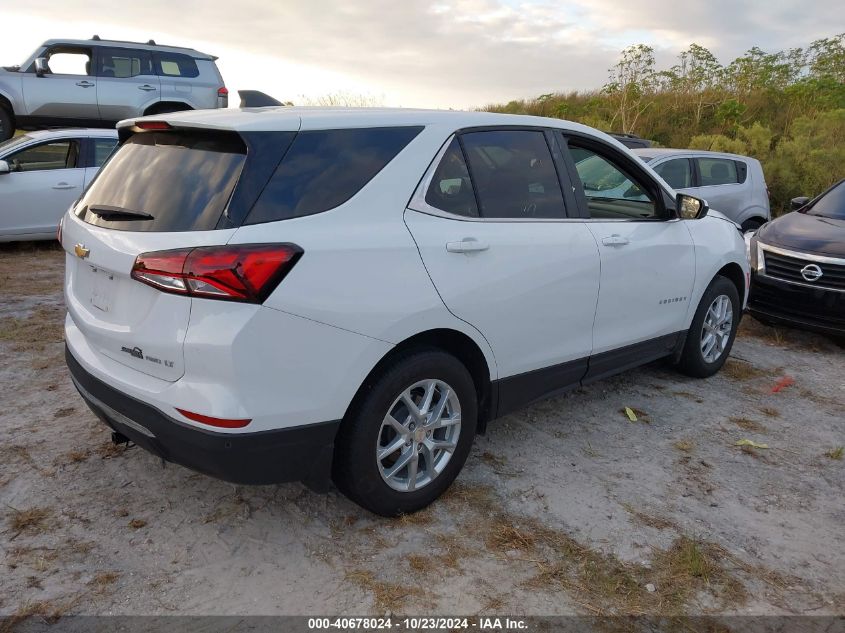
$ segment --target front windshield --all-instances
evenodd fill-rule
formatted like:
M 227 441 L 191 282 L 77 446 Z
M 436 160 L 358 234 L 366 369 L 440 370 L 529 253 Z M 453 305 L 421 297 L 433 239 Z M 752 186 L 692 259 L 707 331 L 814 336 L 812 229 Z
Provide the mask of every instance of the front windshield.
M 819 198 L 808 208 L 807 213 L 812 215 L 845 220 L 845 180 L 843 180 Z
M 32 136 L 24 135 L 16 136 L 0 143 L 0 159 L 11 152 L 9 151 L 32 140 Z

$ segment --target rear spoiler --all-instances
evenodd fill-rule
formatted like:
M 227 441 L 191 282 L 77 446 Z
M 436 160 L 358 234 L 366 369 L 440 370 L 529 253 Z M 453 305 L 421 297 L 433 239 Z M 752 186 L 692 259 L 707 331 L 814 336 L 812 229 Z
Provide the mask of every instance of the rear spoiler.
M 281 102 L 263 92 L 255 90 L 239 90 L 238 93 L 240 96 L 240 108 L 248 108 L 274 106 L 284 106 Z

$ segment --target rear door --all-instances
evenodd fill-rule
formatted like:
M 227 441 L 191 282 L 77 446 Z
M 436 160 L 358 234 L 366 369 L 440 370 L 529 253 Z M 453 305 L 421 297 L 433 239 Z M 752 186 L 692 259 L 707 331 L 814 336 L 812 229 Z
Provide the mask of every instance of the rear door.
M 11 168 L 11 172 L 0 176 L 0 230 L 10 235 L 48 235 L 55 232 L 61 216 L 81 193 L 83 188 L 85 171 L 80 158 L 82 138 L 64 138 L 32 144 L 5 157 Z
M 132 279 L 130 275 L 136 256 L 153 251 L 226 244 L 236 229 L 216 230 L 245 164 L 246 146 L 236 133 L 194 131 L 188 134 L 173 130 L 136 134 L 118 148 L 108 164 L 86 192 L 64 223 L 63 244 L 67 254 L 65 297 L 69 312 L 86 343 L 99 354 L 149 375 L 167 381 L 177 381 L 184 373 L 183 347 L 191 311 L 191 298 L 158 291 Z
M 667 196 L 636 159 L 592 137 L 573 135 L 566 139 L 570 164 L 576 175 L 576 194 L 589 220 L 588 225 L 598 245 L 601 261 L 601 284 L 593 334 L 594 348 L 588 378 L 597 378 L 630 365 L 638 364 L 647 356 L 658 356 L 672 346 L 674 334 L 684 329 L 695 274 L 695 256 L 691 236 L 683 221 L 669 218 Z
M 84 186 L 87 187 L 91 182 L 96 174 L 114 150 L 118 140 L 116 137 L 112 138 L 108 137 L 90 137 L 87 142 L 87 159 L 85 163 L 85 167 Z
M 737 167 L 737 162 L 729 158 L 698 156 L 694 160 L 698 173 L 698 187 L 691 193 L 696 196 L 705 199 L 710 207 L 725 214 L 732 219 L 747 206 L 748 192 L 744 184 L 740 184 L 747 174 L 747 169 Z
M 127 48 L 100 48 L 97 52 L 97 96 L 100 115 L 103 120 L 116 121 L 140 115 L 151 105 L 160 100 L 160 80 L 153 69 L 151 52 Z
M 518 396 L 527 401 L 553 389 L 576 382 L 583 376 L 592 346 L 592 326 L 598 293 L 599 261 L 595 242 L 582 220 L 567 218 L 567 204 L 575 206 L 569 185 L 562 188 L 552 153 L 559 151 L 552 134 L 541 129 L 491 129 L 467 132 L 452 138 L 435 160 L 404 216 L 419 249 L 424 263 L 448 310 L 478 329 L 489 342 L 496 357 L 500 378 L 513 377 L 541 370 L 520 386 L 528 391 Z

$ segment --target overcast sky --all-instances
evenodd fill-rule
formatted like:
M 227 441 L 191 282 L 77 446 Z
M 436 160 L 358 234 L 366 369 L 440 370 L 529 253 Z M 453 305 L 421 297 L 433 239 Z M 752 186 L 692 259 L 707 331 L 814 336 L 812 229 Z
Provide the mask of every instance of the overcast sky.
M 834 35 L 844 26 L 831 18 L 842 13 L 840 0 L 743 0 L 574 0 L 566 2 L 503 0 L 141 0 L 132 3 L 112 0 L 40 0 L 36 2 L 0 1 L 0 65 L 19 64 L 46 38 L 90 38 L 95 32 L 104 38 L 143 40 L 193 47 L 220 57 L 219 66 L 230 91 L 251 87 L 299 104 L 330 94 L 364 95 L 377 104 L 411 107 L 466 108 L 558 91 L 601 87 L 621 48 L 641 42 L 655 46 L 659 60 L 668 60 L 693 41 L 708 47 L 725 63 L 754 45 L 770 51 L 805 45 L 816 38 Z

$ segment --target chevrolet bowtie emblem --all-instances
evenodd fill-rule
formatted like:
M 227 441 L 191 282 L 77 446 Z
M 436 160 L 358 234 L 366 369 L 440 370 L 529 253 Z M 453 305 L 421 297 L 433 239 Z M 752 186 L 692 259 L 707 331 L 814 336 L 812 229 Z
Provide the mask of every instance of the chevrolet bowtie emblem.
M 75 254 L 80 258 L 85 259 L 90 253 L 90 249 L 86 248 L 83 244 L 79 243 L 75 245 L 74 250 Z

